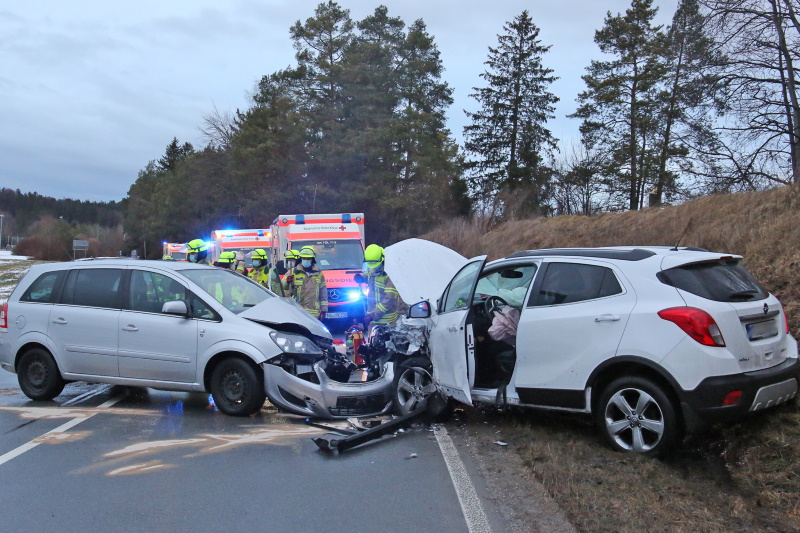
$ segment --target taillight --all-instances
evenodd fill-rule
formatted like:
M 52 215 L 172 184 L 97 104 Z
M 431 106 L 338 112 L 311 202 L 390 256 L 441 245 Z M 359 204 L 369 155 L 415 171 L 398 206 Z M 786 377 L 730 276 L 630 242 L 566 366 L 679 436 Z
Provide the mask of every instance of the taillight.
M 0 329 L 7 329 L 8 325 L 8 302 L 6 301 L 3 305 L 2 309 L 0 312 Z
M 733 391 L 727 394 L 723 401 L 722 406 L 729 406 L 738 404 L 741 398 L 742 394 L 742 390 L 736 390 L 738 391 Z
M 788 319 L 785 309 L 783 315 L 785 326 L 785 331 L 787 335 L 790 333 Z
M 700 309 L 692 307 L 673 307 L 657 312 L 662 319 L 673 322 L 692 338 L 701 344 L 708 346 L 717 346 L 721 347 L 725 346 L 725 342 L 717 324 L 711 316 L 706 312 Z

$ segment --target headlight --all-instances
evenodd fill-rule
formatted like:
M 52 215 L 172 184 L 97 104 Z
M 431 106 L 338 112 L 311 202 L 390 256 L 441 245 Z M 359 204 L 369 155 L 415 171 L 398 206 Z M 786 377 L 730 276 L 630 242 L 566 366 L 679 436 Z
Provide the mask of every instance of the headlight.
M 323 355 L 322 350 L 308 338 L 298 335 L 275 331 L 271 331 L 270 336 L 277 346 L 286 353 L 295 354 Z

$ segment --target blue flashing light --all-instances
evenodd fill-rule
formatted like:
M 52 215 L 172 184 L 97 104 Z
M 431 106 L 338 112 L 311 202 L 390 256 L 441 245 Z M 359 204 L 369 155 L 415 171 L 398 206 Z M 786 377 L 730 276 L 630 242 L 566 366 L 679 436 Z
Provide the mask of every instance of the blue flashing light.
M 165 245 L 167 244 L 167 241 L 163 241 L 162 244 Z
M 346 292 L 346 297 L 347 301 L 354 302 L 360 300 L 362 296 L 362 292 L 358 289 L 351 289 Z

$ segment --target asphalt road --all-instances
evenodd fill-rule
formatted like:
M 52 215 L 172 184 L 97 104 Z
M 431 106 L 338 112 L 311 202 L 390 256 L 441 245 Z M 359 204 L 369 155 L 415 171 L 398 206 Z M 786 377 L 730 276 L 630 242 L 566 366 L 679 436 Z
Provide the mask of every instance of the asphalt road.
M 234 418 L 218 412 L 207 395 L 115 387 L 81 382 L 70 384 L 54 402 L 31 402 L 19 391 L 15 375 L 0 370 L 0 529 L 5 532 L 40 531 L 193 531 L 343 532 L 364 531 L 424 531 L 451 532 L 504 530 L 503 520 L 489 501 L 482 499 L 481 479 L 458 461 L 458 453 L 441 444 L 442 429 L 419 428 L 334 456 L 319 450 L 310 438 L 326 431 L 306 425 L 302 418 L 284 415 L 267 407 L 254 417 Z

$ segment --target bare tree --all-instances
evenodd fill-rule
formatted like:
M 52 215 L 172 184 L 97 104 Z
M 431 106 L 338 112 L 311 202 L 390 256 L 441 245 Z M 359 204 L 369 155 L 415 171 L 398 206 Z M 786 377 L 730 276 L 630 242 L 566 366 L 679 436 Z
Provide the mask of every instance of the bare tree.
M 754 187 L 800 182 L 800 105 L 798 97 L 798 74 L 795 66 L 800 58 L 800 22 L 798 18 L 800 0 L 702 0 L 714 24 L 716 38 L 728 59 L 726 79 L 731 92 L 729 100 L 734 116 L 721 126 L 733 139 L 726 146 L 709 155 L 727 163 L 741 185 L 747 183 Z
M 198 128 L 201 133 L 208 144 L 220 148 L 226 148 L 230 146 L 233 136 L 236 131 L 235 115 L 228 111 L 220 111 L 214 104 L 212 111 L 203 116 L 203 126 Z

